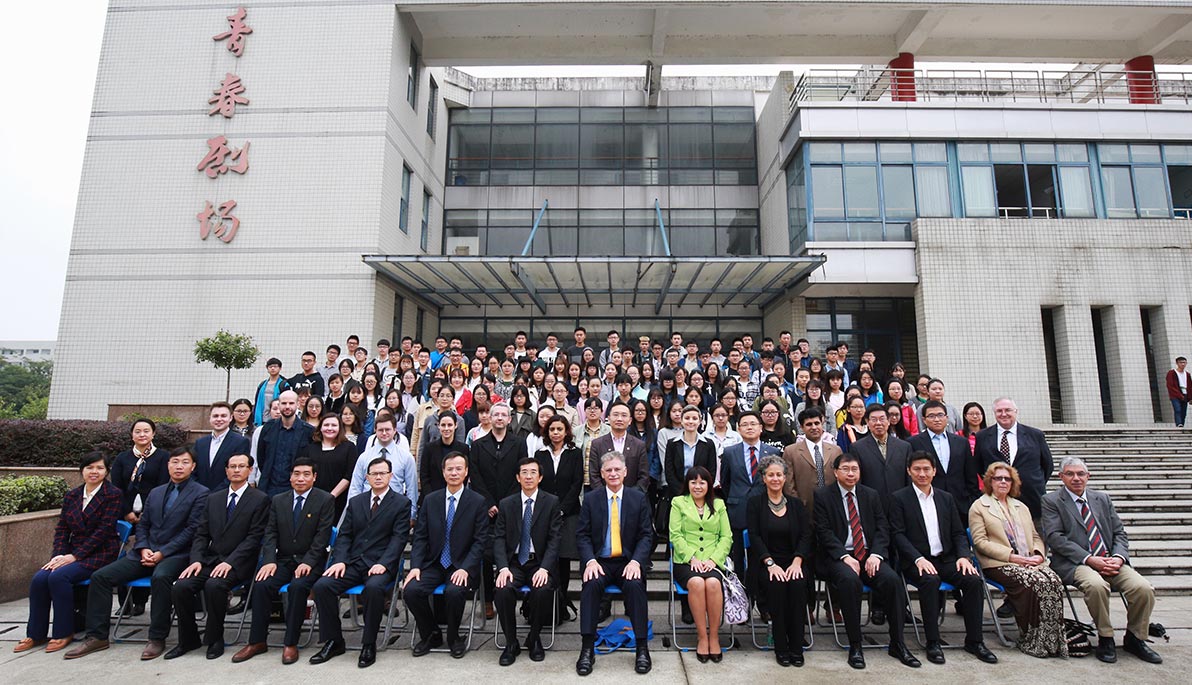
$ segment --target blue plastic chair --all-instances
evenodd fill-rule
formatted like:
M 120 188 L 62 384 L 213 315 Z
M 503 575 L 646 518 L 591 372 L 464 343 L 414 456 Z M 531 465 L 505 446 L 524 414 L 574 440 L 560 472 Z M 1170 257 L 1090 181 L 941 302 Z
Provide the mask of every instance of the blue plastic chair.
M 314 608 L 311 608 L 311 617 L 305 621 L 309 624 L 309 631 L 305 640 L 297 646 L 304 648 L 310 644 L 313 639 L 316 623 L 316 612 Z M 332 526 L 328 549 L 333 549 L 338 535 L 338 527 Z M 279 589 L 279 594 L 287 594 L 291 583 L 287 583 Z M 330 554 L 329 553 L 324 569 L 330 566 L 331 562 Z M 271 647 L 282 647 L 285 645 L 277 644 L 270 644 Z
M 558 592 L 552 592 L 552 610 L 549 621 L 550 627 L 550 634 L 549 641 L 542 647 L 546 650 L 552 649 L 554 643 L 556 634 L 556 622 L 555 617 L 557 613 L 558 597 Z M 500 628 L 500 619 L 494 621 L 494 645 L 499 649 L 504 649 L 504 635 Z M 524 599 L 532 589 L 529 585 L 523 585 L 517 589 L 518 596 Z M 439 588 L 436 588 L 436 594 L 438 594 Z M 440 586 L 442 589 L 446 586 Z
M 382 643 L 382 650 L 388 649 L 394 621 L 398 610 L 402 573 L 402 567 L 406 561 L 402 558 L 394 580 L 385 586 L 386 591 L 390 592 L 390 602 L 389 609 L 386 613 L 386 621 L 384 637 Z M 351 600 L 349 604 L 351 617 L 354 625 L 359 628 L 363 628 L 355 600 Z M 344 592 L 344 596 L 353 597 L 361 595 L 364 590 L 364 584 L 359 584 L 348 589 Z M 399 635 L 405 628 L 405 623 L 398 627 Z
M 471 610 L 467 627 L 466 649 L 470 651 L 474 633 L 478 630 L 484 631 L 488 622 L 483 612 L 480 613 L 480 620 L 478 624 L 476 618 L 478 606 L 485 602 L 483 579 L 478 579 L 477 586 L 473 593 Z M 407 621 L 411 629 L 411 651 L 416 644 L 418 636 L 417 627 L 413 620 Z M 437 586 L 432 592 L 432 596 L 443 596 L 447 587 L 446 582 Z M 439 653 L 448 653 L 451 649 L 446 645 L 429 650 Z

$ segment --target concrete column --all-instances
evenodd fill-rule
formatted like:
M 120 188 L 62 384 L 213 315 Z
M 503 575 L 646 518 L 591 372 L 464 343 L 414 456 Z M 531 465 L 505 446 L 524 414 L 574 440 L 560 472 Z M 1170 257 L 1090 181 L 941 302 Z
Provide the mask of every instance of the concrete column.
M 1145 342 L 1143 336 L 1140 309 L 1135 305 L 1121 305 L 1102 309 L 1102 317 L 1107 365 L 1110 371 L 1109 380 L 1114 423 L 1137 425 L 1148 425 L 1154 422 L 1149 382 L 1145 373 L 1135 373 L 1129 370 L 1145 368 Z
M 900 54 L 888 63 L 888 67 L 891 71 L 891 90 L 892 100 L 898 102 L 911 102 L 916 101 L 916 81 L 914 69 L 914 54 L 905 52 Z
M 1160 390 L 1161 407 L 1164 421 L 1170 425 L 1174 418 L 1172 408 L 1165 389 L 1165 380 L 1167 371 L 1174 367 L 1174 359 L 1180 355 L 1192 359 L 1192 316 L 1187 304 L 1182 303 L 1153 308 L 1151 312 L 1151 321 L 1158 386 Z
M 1102 425 L 1101 398 L 1097 375 L 1097 363 L 1093 337 L 1091 311 L 1088 306 L 1066 306 L 1055 308 L 1053 317 L 1056 341 L 1056 351 L 1065 423 L 1087 426 Z
M 1159 104 L 1160 100 L 1153 56 L 1143 55 L 1134 58 L 1126 62 L 1124 67 L 1127 72 L 1127 90 L 1130 103 L 1135 104 Z

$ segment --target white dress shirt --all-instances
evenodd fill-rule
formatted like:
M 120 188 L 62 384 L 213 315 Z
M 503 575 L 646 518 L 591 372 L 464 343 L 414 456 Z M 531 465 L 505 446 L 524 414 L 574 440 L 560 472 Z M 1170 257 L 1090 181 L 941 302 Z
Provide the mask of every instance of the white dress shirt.
M 928 431 L 931 437 L 931 441 L 937 455 L 939 462 L 942 471 L 946 473 L 950 463 L 950 447 L 947 432 L 937 434 L 929 430 Z
M 938 512 L 934 500 L 934 489 L 929 487 L 926 493 L 916 486 L 915 492 L 923 518 L 929 544 L 930 555 L 938 557 L 943 552 L 943 546 L 939 530 Z
M 81 504 L 81 511 L 84 511 L 102 486 L 102 482 L 89 491 L 84 487 Z
M 230 491 L 227 499 L 225 503 L 225 506 L 231 503 L 233 494 L 235 495 L 237 506 L 240 503 L 246 490 L 248 489 L 249 485 L 246 481 L 239 489 Z
M 208 456 L 208 461 L 209 465 L 214 465 L 214 460 L 221 446 L 223 441 L 230 431 L 230 428 L 218 434 L 212 432 L 211 437 L 210 448 Z
M 1007 437 L 1010 455 L 1009 456 L 1009 463 L 1013 465 L 1018 451 L 1017 436 L 1018 423 L 1014 423 L 1009 429 L 1005 429 L 998 425 L 997 436 L 997 441 L 994 448 L 1000 453 L 1001 441 L 1004 434 Z

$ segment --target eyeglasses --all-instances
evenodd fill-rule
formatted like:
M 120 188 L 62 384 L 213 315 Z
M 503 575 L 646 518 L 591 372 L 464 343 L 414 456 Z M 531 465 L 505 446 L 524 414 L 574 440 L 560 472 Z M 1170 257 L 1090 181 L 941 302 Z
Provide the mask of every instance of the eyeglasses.
M 1012 482 L 1012 477 L 1006 476 L 995 476 L 990 479 L 995 482 Z
M 946 414 L 942 413 L 935 413 L 931 414 L 925 414 L 923 418 L 930 419 L 939 419 L 946 418 Z
M 388 476 L 390 473 L 390 471 L 386 471 L 384 472 L 369 472 L 367 475 L 371 477 Z

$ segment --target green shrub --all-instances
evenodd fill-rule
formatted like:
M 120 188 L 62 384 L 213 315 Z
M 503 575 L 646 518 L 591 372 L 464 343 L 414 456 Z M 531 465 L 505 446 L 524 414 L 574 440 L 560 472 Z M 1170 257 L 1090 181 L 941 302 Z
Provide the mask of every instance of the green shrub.
M 59 467 L 77 467 L 79 456 L 92 451 L 100 451 L 112 457 L 131 447 L 130 422 L 115 421 L 65 420 L 0 420 L 0 466 Z M 158 423 L 154 441 L 155 446 L 168 450 L 187 444 L 187 431 L 183 425 Z
M 5 516 L 61 508 L 64 496 L 68 489 L 66 481 L 61 477 L 23 476 L 0 477 L 0 516 Z

